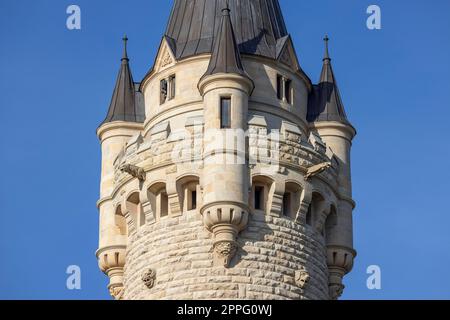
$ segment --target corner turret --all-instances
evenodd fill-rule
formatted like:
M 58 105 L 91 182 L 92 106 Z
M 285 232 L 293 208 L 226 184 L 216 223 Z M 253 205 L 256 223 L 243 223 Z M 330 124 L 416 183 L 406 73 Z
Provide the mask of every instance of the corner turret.
M 127 235 L 120 216 L 116 214 L 118 208 L 114 208 L 111 199 L 114 188 L 114 162 L 129 140 L 143 129 L 144 115 L 143 97 L 136 89 L 137 85 L 133 80 L 129 65 L 129 60 L 127 52 L 127 45 L 128 37 L 123 37 L 124 49 L 119 73 L 106 119 L 103 122 L 97 130 L 97 135 L 101 142 L 102 154 L 102 166 L 100 196 L 98 204 L 100 215 L 100 230 L 99 249 L 97 253 L 100 268 L 110 279 L 109 291 L 114 298 L 120 299 L 123 293 L 123 270 L 125 263 L 125 254 L 127 242 Z
M 343 277 L 351 271 L 356 253 L 353 248 L 353 222 L 352 212 L 355 206 L 352 196 L 351 171 L 351 152 L 352 142 L 356 134 L 356 130 L 348 120 L 337 84 L 331 63 L 328 45 L 329 39 L 327 35 L 324 39 L 325 43 L 325 54 L 323 60 L 323 66 L 319 83 L 314 88 L 309 100 L 308 109 L 308 118 L 311 130 L 318 133 L 339 165 L 338 180 L 338 193 L 339 199 L 337 211 L 337 216 L 330 215 L 327 225 L 326 240 L 328 255 L 329 283 L 330 299 L 338 299 L 344 290 L 342 282 Z

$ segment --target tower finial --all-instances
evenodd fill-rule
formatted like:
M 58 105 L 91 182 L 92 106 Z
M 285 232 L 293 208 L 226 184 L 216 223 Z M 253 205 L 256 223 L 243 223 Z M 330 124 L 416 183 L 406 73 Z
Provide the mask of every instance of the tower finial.
M 222 14 L 225 16 L 226 16 L 230 15 L 231 9 L 230 11 L 229 4 L 228 0 L 225 1 L 225 6 L 222 10 Z
M 328 62 L 332 60 L 331 59 L 329 55 L 329 40 L 330 40 L 328 36 L 329 35 L 325 35 L 325 38 L 323 39 L 325 43 L 325 53 L 324 58 L 323 60 Z
M 122 39 L 124 43 L 124 50 L 123 54 L 122 61 L 129 61 L 127 53 L 127 45 L 128 39 L 127 35 L 124 35 L 124 37 Z

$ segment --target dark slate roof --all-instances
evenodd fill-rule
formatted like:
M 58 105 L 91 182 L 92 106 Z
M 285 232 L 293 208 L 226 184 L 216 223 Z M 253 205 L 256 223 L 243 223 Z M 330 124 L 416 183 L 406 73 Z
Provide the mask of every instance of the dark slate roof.
M 226 7 L 228 2 L 231 13 L 231 19 L 234 29 L 237 44 L 241 53 L 258 55 L 275 59 L 277 58 L 277 46 L 288 34 L 278 0 L 175 0 L 165 35 L 173 40 L 176 58 L 181 59 L 198 54 L 209 53 L 213 51 L 214 38 L 221 24 L 221 10 Z
M 328 36 L 325 39 L 325 55 L 323 61 L 323 66 L 320 79 L 319 84 L 314 86 L 309 98 L 308 107 L 308 113 L 307 118 L 309 122 L 335 121 L 348 124 L 346 113 L 344 107 L 337 84 L 332 67 L 328 49 Z
M 230 10 L 228 7 L 222 10 L 222 16 L 220 26 L 217 34 L 215 38 L 215 42 L 209 65 L 207 70 L 203 77 L 210 75 L 222 73 L 231 73 L 240 75 L 250 79 L 244 69 L 239 51 L 230 17 Z
M 143 97 L 142 93 L 139 92 L 138 85 L 134 83 L 129 65 L 129 61 L 127 53 L 126 43 L 128 39 L 125 36 L 124 40 L 124 51 L 121 65 L 110 105 L 108 113 L 105 119 L 101 125 L 112 122 L 119 121 L 143 123 L 145 119 L 145 113 Z

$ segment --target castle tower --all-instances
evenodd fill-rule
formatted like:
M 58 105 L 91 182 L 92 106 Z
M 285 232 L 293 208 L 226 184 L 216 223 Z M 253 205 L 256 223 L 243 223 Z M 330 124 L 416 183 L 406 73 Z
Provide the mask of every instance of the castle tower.
M 100 244 L 97 254 L 100 268 L 110 279 L 109 291 L 115 299 L 337 299 L 344 289 L 342 278 L 351 270 L 355 254 L 352 241 L 352 212 L 354 205 L 351 192 L 350 150 L 355 131 L 347 120 L 328 54 L 328 40 L 322 75 L 318 85 L 313 85 L 301 68 L 277 0 L 260 0 L 257 7 L 251 0 L 175 0 L 167 28 L 153 66 L 141 82 L 135 85 L 131 75 L 126 47 L 108 116 L 97 132 L 102 145 L 101 197 L 98 203 L 100 214 Z
M 100 238 L 99 249 L 97 253 L 100 268 L 109 276 L 110 280 L 109 288 L 111 293 L 121 291 L 123 286 L 123 270 L 125 263 L 127 236 L 125 219 L 115 214 L 117 210 L 112 197 L 115 185 L 115 172 L 114 163 L 118 155 L 123 151 L 129 140 L 143 129 L 144 116 L 143 111 L 142 99 L 136 91 L 129 65 L 129 61 L 127 53 L 127 37 L 124 36 L 124 51 L 118 76 L 107 116 L 103 122 L 97 130 L 97 134 L 101 142 L 102 152 L 102 163 L 100 197 L 98 204 L 100 215 Z

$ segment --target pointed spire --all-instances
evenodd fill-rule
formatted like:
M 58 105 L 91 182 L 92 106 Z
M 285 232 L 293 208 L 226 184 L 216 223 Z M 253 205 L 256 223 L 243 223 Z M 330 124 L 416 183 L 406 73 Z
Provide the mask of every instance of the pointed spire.
M 122 62 L 128 62 L 129 60 L 127 52 L 127 47 L 128 37 L 125 35 L 122 39 L 124 43 L 124 49 L 123 53 Z
M 313 91 L 309 98 L 308 109 L 308 115 L 307 117 L 309 122 L 335 121 L 347 124 L 349 124 L 334 74 L 329 53 L 329 39 L 326 35 L 324 39 L 325 43 L 325 54 L 323 60 L 323 65 L 319 84 L 315 86 Z
M 203 78 L 207 76 L 222 73 L 232 73 L 240 75 L 250 79 L 248 75 L 244 69 L 231 20 L 228 2 L 226 0 L 226 4 L 222 11 L 222 15 L 221 22 L 216 35 L 215 38 L 214 48 L 212 53 L 210 62 L 207 70 L 203 77 Z
M 139 96 L 139 100 L 137 97 L 140 93 L 136 91 L 135 85 L 129 65 L 129 60 L 127 52 L 127 43 L 128 39 L 125 35 L 123 39 L 124 45 L 124 49 L 121 61 L 121 65 L 107 116 L 102 125 L 111 122 L 120 121 L 142 123 L 144 122 L 144 109 Z
M 325 35 L 325 38 L 323 39 L 325 43 L 325 53 L 323 61 L 328 63 L 332 61 L 331 60 L 329 54 L 329 39 L 328 35 Z

